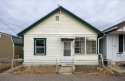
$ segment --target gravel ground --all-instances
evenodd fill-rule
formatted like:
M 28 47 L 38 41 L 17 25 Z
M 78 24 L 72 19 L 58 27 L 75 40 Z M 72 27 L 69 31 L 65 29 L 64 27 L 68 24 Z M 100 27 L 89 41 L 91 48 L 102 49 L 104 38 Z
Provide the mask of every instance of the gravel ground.
M 93 76 L 91 75 L 87 76 L 83 75 L 85 76 L 81 75 L 27 75 L 29 74 L 25 75 L 21 75 L 9 74 L 0 74 L 0 81 L 125 81 L 125 75 L 117 76 L 100 76 L 94 75 Z

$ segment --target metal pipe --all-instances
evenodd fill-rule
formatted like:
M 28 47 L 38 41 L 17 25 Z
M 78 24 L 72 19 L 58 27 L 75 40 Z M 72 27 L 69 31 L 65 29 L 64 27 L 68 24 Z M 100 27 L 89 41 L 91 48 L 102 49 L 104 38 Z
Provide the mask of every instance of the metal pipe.
M 99 40 L 103 38 L 104 37 L 100 37 L 99 39 L 98 37 L 98 55 L 102 56 L 101 57 L 101 62 L 103 67 L 109 71 L 114 74 L 114 72 L 105 66 L 103 61 L 104 61 L 103 55 L 100 53 L 99 52 Z

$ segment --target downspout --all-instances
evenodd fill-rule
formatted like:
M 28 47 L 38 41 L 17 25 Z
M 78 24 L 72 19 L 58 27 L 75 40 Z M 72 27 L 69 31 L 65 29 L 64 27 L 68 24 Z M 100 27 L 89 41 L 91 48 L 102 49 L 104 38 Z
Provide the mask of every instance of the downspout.
M 99 52 L 99 40 L 103 38 L 105 36 L 98 38 L 98 55 L 102 56 L 101 57 L 101 63 L 103 67 L 109 71 L 114 74 L 115 73 L 104 65 L 104 59 L 102 54 L 100 53 Z M 100 59 L 99 58 L 99 60 L 100 60 Z

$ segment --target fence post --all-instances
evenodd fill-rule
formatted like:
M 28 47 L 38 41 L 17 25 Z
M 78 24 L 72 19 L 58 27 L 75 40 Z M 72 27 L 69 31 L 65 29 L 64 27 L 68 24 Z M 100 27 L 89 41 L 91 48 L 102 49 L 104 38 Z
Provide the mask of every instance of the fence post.
M 57 58 L 56 61 L 56 72 L 58 72 L 58 67 Z
M 0 70 L 1 72 L 2 63 L 0 61 Z
M 11 72 L 13 72 L 13 67 L 14 63 L 13 62 L 13 57 L 11 60 Z

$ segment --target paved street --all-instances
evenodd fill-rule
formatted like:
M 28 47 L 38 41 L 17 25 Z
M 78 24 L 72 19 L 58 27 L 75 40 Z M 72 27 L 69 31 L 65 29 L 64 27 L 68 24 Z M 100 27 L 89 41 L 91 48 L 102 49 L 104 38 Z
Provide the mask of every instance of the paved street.
M 116 76 L 118 77 L 114 76 L 90 76 L 76 75 L 21 75 L 7 74 L 0 74 L 0 81 L 125 81 L 125 75 L 123 76 Z

